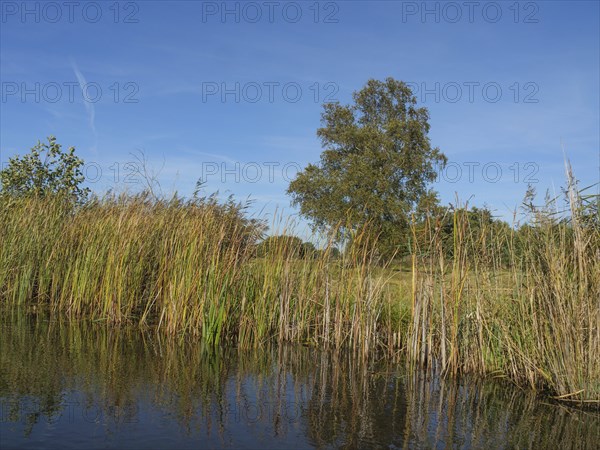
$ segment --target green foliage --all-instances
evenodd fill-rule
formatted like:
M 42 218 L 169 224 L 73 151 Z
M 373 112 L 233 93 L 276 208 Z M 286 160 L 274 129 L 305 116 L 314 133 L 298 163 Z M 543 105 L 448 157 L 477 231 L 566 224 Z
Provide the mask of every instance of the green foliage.
M 465 232 L 469 233 L 474 242 L 492 245 L 492 241 L 491 236 L 496 236 L 505 223 L 500 220 L 495 220 L 491 211 L 487 208 L 468 207 L 468 205 L 463 208 L 458 208 L 455 210 L 451 210 L 441 218 L 440 222 L 441 232 L 441 237 L 443 244 L 443 249 L 446 256 L 451 258 L 454 254 L 454 243 L 457 237 L 456 234 L 462 231 L 457 227 L 456 222 L 459 221 L 464 225 Z
M 269 236 L 257 245 L 257 256 L 262 257 L 274 255 L 281 255 L 288 258 L 298 257 L 299 255 L 302 244 L 302 240 L 296 236 L 282 235 L 275 236 Z
M 318 254 L 315 246 L 310 242 L 303 242 L 299 237 L 288 235 L 275 235 L 266 238 L 258 244 L 256 253 L 258 257 L 272 256 L 288 258 L 299 258 L 306 259 L 315 258 Z
M 471 207 L 467 204 L 454 206 L 441 206 L 437 201 L 437 196 L 426 199 L 427 205 L 420 205 L 413 218 L 412 226 L 413 234 L 410 244 L 412 252 L 421 253 L 428 249 L 434 252 L 436 257 L 442 256 L 448 259 L 454 258 L 458 241 L 464 238 L 464 234 L 468 234 L 473 242 L 480 248 L 485 247 L 487 251 L 494 254 L 496 262 L 508 265 L 511 261 L 509 250 L 511 238 L 511 228 L 508 223 L 501 219 L 494 217 L 493 212 L 487 207 Z M 437 245 L 435 249 L 430 246 L 432 239 L 436 241 Z
M 315 258 L 317 254 L 317 250 L 315 246 L 310 242 L 307 241 L 302 244 L 301 249 L 301 253 L 302 257 L 307 258 Z
M 75 148 L 71 146 L 67 152 L 63 151 L 54 136 L 50 136 L 47 143 L 38 142 L 29 153 L 23 156 L 16 156 L 10 159 L 7 167 L 0 171 L 0 193 L 18 197 L 58 195 L 79 203 L 83 202 L 89 194 L 89 188 L 81 188 L 84 178 L 81 168 L 84 164 L 83 160 L 75 155 Z
M 369 224 L 373 234 L 378 236 L 379 250 L 384 255 L 393 255 L 406 240 L 410 214 L 424 195 L 428 194 L 427 185 L 436 178 L 436 166 L 445 164 L 446 158 L 440 150 L 431 146 L 428 134 L 430 126 L 428 109 L 416 107 L 416 99 L 408 86 L 402 82 L 389 78 L 384 81 L 369 80 L 363 89 L 353 94 L 354 103 L 350 105 L 325 104 L 322 119 L 323 126 L 317 132 L 324 148 L 319 164 L 309 164 L 290 184 L 288 192 L 292 197 L 292 203 L 299 206 L 302 215 L 312 220 L 315 228 L 323 230 L 336 230 L 340 238 L 347 238 L 348 232 Z

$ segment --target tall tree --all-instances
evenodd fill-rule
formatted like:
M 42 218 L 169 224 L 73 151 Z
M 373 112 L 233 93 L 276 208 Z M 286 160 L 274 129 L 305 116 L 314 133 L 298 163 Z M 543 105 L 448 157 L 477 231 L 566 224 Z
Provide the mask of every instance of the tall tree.
M 431 145 L 428 135 L 430 129 L 428 109 L 417 106 L 416 98 L 405 83 L 388 77 L 385 81 L 369 80 L 363 88 L 353 94 L 353 104 L 326 103 L 322 115 L 322 126 L 317 132 L 324 148 L 319 164 L 309 164 L 289 185 L 288 192 L 292 197 L 292 203 L 299 206 L 302 215 L 312 220 L 315 228 L 324 229 L 341 226 L 341 234 L 368 224 L 378 234 L 382 253 L 391 254 L 403 249 L 410 214 L 427 191 L 428 184 L 435 180 L 437 167 L 446 164 L 446 156 Z

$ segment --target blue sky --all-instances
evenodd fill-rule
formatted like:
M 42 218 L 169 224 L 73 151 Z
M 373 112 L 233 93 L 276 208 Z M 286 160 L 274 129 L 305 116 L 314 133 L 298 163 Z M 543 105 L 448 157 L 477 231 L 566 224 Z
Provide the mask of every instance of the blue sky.
M 434 185 L 446 203 L 457 196 L 476 205 L 488 205 L 506 219 L 519 203 L 530 181 L 543 194 L 547 188 L 557 192 L 564 183 L 563 145 L 583 186 L 598 182 L 600 174 L 600 11 L 598 2 L 430 2 L 197 2 L 193 1 L 83 2 L 71 6 L 63 2 L 13 2 L 1 1 L 0 44 L 2 95 L 0 106 L 0 159 L 2 163 L 52 134 L 65 146 L 75 146 L 86 162 L 91 187 L 99 193 L 111 187 L 138 189 L 135 153 L 143 152 L 165 191 L 190 195 L 198 178 L 205 176 L 206 190 L 255 199 L 254 209 L 271 213 L 277 209 L 294 213 L 285 192 L 289 180 L 301 166 L 318 161 L 321 149 L 316 133 L 324 100 L 350 101 L 352 91 L 360 89 L 369 78 L 393 77 L 413 84 L 419 101 L 431 111 L 431 142 L 446 154 L 451 164 Z

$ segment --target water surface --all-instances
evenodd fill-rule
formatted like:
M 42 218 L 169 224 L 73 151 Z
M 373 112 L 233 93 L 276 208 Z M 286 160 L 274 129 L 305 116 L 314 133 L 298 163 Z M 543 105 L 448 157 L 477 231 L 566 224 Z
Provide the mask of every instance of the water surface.
M 141 448 L 427 448 L 597 448 L 600 437 L 599 415 L 550 404 L 528 393 L 499 382 L 477 382 L 470 380 L 444 380 L 407 369 L 404 364 L 387 360 L 364 362 L 346 353 L 296 346 L 282 346 L 253 351 L 233 349 L 208 349 L 196 342 L 176 342 L 155 332 L 86 323 L 60 323 L 30 316 L 3 317 L 0 323 L 0 449 L 17 448 Z

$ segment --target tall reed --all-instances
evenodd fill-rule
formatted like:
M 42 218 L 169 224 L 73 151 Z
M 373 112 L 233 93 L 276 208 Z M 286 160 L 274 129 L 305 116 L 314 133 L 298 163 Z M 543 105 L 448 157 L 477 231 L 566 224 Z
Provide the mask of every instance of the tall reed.
M 538 390 L 545 390 L 564 401 L 600 405 L 600 231 L 597 199 L 585 197 L 579 190 L 568 167 L 568 212 L 561 215 L 551 208 L 530 208 L 528 223 L 518 228 L 481 218 L 475 223 L 467 205 L 458 204 L 443 217 L 432 216 L 412 227 L 411 273 L 377 259 L 376 238 L 367 226 L 355 230 L 342 254 L 335 258 L 333 242 L 325 242 L 322 250 L 302 258 L 290 245 L 291 239 L 275 240 L 266 253 L 257 252 L 257 244 L 264 235 L 264 223 L 248 218 L 244 206 L 231 199 L 220 204 L 215 197 L 165 200 L 141 195 L 105 196 L 75 209 L 57 198 L 12 198 L 0 195 L 0 304 L 16 310 L 27 306 L 48 308 L 53 313 L 69 317 L 87 317 L 97 321 L 154 325 L 171 336 L 196 336 L 209 345 L 228 343 L 248 348 L 271 342 L 291 342 L 335 348 L 348 348 L 365 357 L 379 350 L 395 355 L 404 351 L 413 363 L 441 369 L 445 374 L 474 373 L 505 377 Z M 286 224 L 274 230 L 279 234 L 291 234 L 294 229 Z
M 56 198 L 2 198 L 0 214 L 0 302 L 13 307 L 32 305 L 48 307 L 51 311 L 72 317 L 84 317 L 114 323 L 129 322 L 141 325 L 154 325 L 172 335 L 196 335 L 209 344 L 229 342 L 248 347 L 274 340 L 349 347 L 364 353 L 387 344 L 384 329 L 397 328 L 381 318 L 382 309 L 390 310 L 391 293 L 383 291 L 383 275 L 375 275 L 367 233 L 359 230 L 353 238 L 356 243 L 339 258 L 333 258 L 331 241 L 314 257 L 300 258 L 283 244 L 272 248 L 262 258 L 256 255 L 257 243 L 264 231 L 263 223 L 248 219 L 243 205 L 230 201 L 221 204 L 213 197 L 184 201 L 180 199 L 156 200 L 146 195 L 120 195 L 97 199 L 76 210 Z
M 468 206 L 457 205 L 450 213 L 452 226 L 452 246 L 444 245 L 439 221 L 431 218 L 421 230 L 413 229 L 415 239 L 414 262 L 412 319 L 408 339 L 408 352 L 412 360 L 423 365 L 438 364 L 445 373 L 478 373 L 507 377 L 520 384 L 547 391 L 560 400 L 600 406 L 600 229 L 596 203 L 589 204 L 577 188 L 569 166 L 567 166 L 567 189 L 568 210 L 561 214 L 557 213 L 555 201 L 550 201 L 542 208 L 529 207 L 528 223 L 518 229 L 482 221 L 477 229 L 469 219 Z

